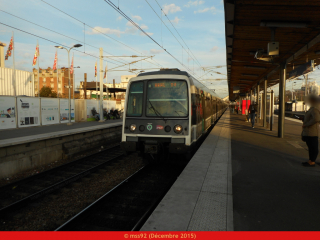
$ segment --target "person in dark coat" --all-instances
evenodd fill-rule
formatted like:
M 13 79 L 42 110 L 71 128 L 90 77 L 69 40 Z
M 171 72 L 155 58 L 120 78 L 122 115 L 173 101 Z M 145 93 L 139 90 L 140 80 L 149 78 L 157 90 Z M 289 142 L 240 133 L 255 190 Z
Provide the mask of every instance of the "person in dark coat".
M 319 132 L 318 134 L 319 128 L 320 117 L 319 104 L 319 98 L 315 95 L 309 95 L 306 102 L 309 106 L 310 104 L 310 109 L 306 112 L 305 116 L 299 119 L 303 120 L 302 131 L 301 136 L 302 134 L 302 140 L 305 141 L 308 147 L 309 155 L 309 161 L 305 162 L 302 163 L 303 166 L 308 167 L 314 167 L 318 154 L 318 142 Z

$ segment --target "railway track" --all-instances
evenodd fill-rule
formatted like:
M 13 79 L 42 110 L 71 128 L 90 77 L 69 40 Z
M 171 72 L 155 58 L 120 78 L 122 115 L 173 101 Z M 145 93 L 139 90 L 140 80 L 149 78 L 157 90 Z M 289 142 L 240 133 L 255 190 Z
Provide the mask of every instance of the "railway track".
M 57 167 L 15 182 L 4 186 L 0 188 L 0 216 L 5 216 L 15 211 L 39 198 L 65 186 L 82 178 L 119 158 L 124 155 L 124 154 L 119 145 L 118 145 L 105 149 L 101 152 L 93 154 Z
M 83 210 L 57 229 L 55 231 L 125 231 L 138 230 L 161 200 L 184 168 L 185 167 L 181 165 L 148 165 L 142 168 Z
M 167 164 L 161 165 L 148 165 L 142 168 L 105 194 L 97 200 L 70 219 L 65 223 L 55 230 L 58 231 L 134 231 L 139 230 L 150 215 L 173 184 L 184 168 L 188 164 L 184 161 L 176 161 L 169 160 Z M 205 137 L 201 140 L 201 144 L 204 141 Z M 214 126 L 214 124 L 208 132 L 209 133 Z M 175 164 L 170 162 L 177 162 Z

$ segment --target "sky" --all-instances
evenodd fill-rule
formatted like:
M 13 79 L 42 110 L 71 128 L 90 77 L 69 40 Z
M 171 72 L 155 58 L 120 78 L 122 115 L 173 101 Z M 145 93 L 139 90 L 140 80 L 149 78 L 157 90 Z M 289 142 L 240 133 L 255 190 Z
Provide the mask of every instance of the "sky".
M 66 1 L 58 0 L 0 0 L 0 41 L 8 45 L 13 31 L 15 42 L 15 63 L 16 69 L 32 71 L 32 62 L 37 42 L 39 42 L 40 56 L 39 60 L 40 68 L 52 67 L 56 50 L 54 46 L 61 45 L 70 47 L 78 43 L 84 45 L 76 51 L 71 50 L 70 56 L 74 55 L 74 61 L 75 70 L 76 86 L 83 80 L 84 73 L 88 73 L 88 81 L 95 81 L 94 72 L 94 66 L 99 54 L 99 48 L 103 48 L 104 53 L 103 70 L 108 66 L 107 82 L 111 83 L 113 78 L 120 83 L 120 75 L 131 75 L 128 65 L 120 66 L 153 55 L 153 58 L 130 65 L 130 69 L 142 69 L 146 71 L 153 71 L 161 68 L 177 68 L 187 71 L 199 79 L 226 79 L 226 75 L 221 75 L 211 72 L 204 72 L 201 67 L 223 66 L 216 71 L 226 74 L 226 67 L 223 1 L 219 0 L 196 0 L 192 1 L 180 0 L 165 1 L 161 0 L 103 0 L 79 1 L 71 0 Z M 227 80 L 203 82 L 211 88 L 220 96 L 224 98 L 227 94 Z M 68 67 L 67 50 L 58 50 L 58 67 Z M 112 3 L 130 18 L 154 40 L 151 39 L 139 30 L 123 16 L 110 6 L 107 2 Z M 116 56 L 126 56 L 139 55 L 139 58 L 117 57 L 110 58 L 111 55 Z M 14 59 L 10 58 L 6 63 L 6 67 L 12 67 Z

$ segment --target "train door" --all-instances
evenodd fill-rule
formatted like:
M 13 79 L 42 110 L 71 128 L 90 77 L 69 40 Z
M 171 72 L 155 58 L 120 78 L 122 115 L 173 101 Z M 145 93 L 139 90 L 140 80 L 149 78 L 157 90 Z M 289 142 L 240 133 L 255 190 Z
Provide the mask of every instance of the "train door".
M 200 95 L 201 103 L 201 123 L 202 129 L 201 127 L 202 133 L 205 131 L 205 118 L 206 114 L 205 116 L 206 106 L 206 96 L 205 98 L 204 93 L 201 89 Z

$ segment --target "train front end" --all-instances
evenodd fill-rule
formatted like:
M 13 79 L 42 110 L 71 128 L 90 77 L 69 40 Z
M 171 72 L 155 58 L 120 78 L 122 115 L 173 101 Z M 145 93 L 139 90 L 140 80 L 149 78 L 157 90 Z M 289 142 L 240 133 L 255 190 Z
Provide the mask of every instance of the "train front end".
M 122 139 L 121 146 L 124 151 L 129 152 L 133 152 L 138 151 L 145 155 L 157 156 L 168 153 L 188 154 L 190 146 L 190 130 L 191 126 L 190 119 L 190 85 L 188 76 L 184 75 L 160 74 L 138 76 L 130 80 L 127 89 L 123 122 Z

